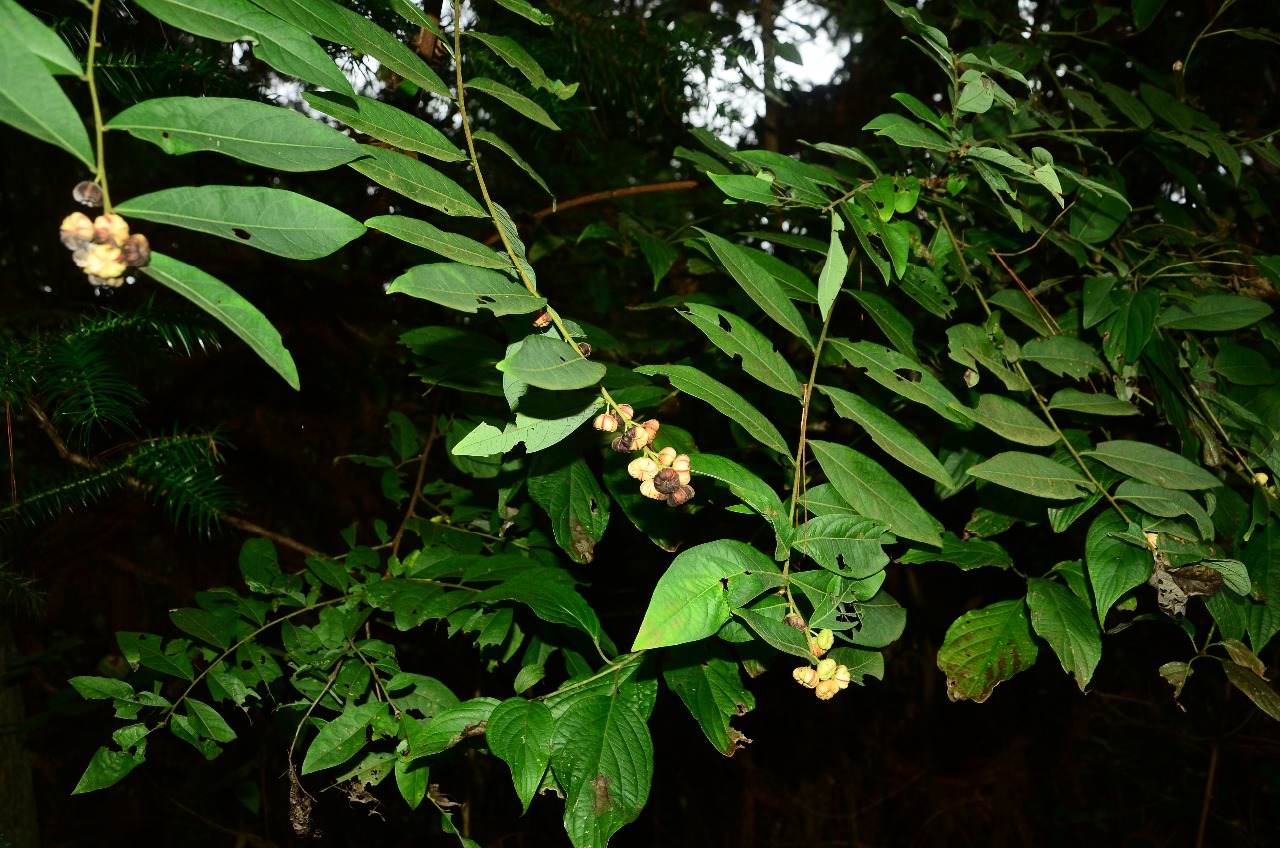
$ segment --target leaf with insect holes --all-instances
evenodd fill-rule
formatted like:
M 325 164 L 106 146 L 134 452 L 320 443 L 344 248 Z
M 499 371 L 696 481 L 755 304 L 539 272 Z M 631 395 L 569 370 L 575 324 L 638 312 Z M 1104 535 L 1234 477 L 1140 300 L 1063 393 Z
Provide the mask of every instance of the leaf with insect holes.
M 576 562 L 589 564 L 592 560 L 594 547 L 603 536 L 609 520 L 609 501 L 582 457 L 567 458 L 560 452 L 544 453 L 535 457 L 528 479 L 529 495 L 550 515 L 556 543 Z

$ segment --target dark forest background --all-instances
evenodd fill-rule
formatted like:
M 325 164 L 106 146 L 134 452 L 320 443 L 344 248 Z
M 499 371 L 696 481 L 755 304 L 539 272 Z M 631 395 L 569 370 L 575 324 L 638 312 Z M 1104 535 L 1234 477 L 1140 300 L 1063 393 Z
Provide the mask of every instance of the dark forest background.
M 1187 687 L 1181 710 L 1155 668 L 1182 655 L 1163 631 L 1138 626 L 1107 640 L 1108 651 L 1086 696 L 1048 660 L 1004 684 L 986 704 L 949 703 L 934 656 L 956 612 L 1000 596 L 1002 578 L 934 566 L 890 571 L 888 587 L 910 611 L 905 636 L 886 652 L 887 678 L 825 705 L 778 675 L 753 684 L 760 706 L 736 724 L 755 742 L 729 759 L 713 751 L 677 699 L 663 692 L 654 717 L 656 782 L 642 818 L 616 835 L 616 846 L 1193 845 L 1211 789 L 1204 845 L 1280 845 L 1280 729 L 1221 678 Z M 26 721 L 19 729 L 34 781 L 35 817 L 42 846 L 157 844 L 203 846 L 295 844 L 285 817 L 284 751 L 290 731 L 259 710 L 239 723 L 240 740 L 215 762 L 201 762 L 176 738 L 156 738 L 146 764 L 110 792 L 70 796 L 91 752 L 115 729 L 107 710 L 75 697 L 66 679 L 117 662 L 116 630 L 166 631 L 168 609 L 190 604 L 194 591 L 236 582 L 241 531 L 225 524 L 207 537 L 178 529 L 142 497 L 127 495 L 4 529 L 2 560 L 44 597 L 37 608 L 0 603 L 6 684 L 21 695 Z M 188 238 L 155 226 L 152 244 L 232 284 L 274 322 L 297 361 L 304 388 L 294 393 L 229 334 L 218 351 L 148 360 L 139 376 L 143 430 L 219 428 L 231 444 L 224 472 L 242 518 L 318 549 L 340 549 L 343 528 L 393 518 L 372 470 L 334 457 L 380 452 L 390 409 L 419 419 L 469 402 L 461 392 L 424 394 L 397 336 L 431 319 L 436 306 L 384 295 L 384 285 L 424 254 L 374 231 L 328 259 L 298 264 L 217 240 Z M 700 174 L 671 155 L 678 145 L 692 147 L 689 114 L 705 97 L 689 80 L 722 55 L 760 61 L 737 16 L 788 15 L 789 4 L 553 0 L 542 5 L 560 21 L 548 31 L 501 19 L 555 77 L 583 83 L 578 97 L 556 107 L 562 134 L 483 113 L 544 177 L 561 202 L 594 192 L 678 180 L 698 180 L 694 188 L 613 198 L 539 216 L 550 200 L 510 163 L 491 159 L 491 187 L 521 225 L 550 299 L 574 302 L 586 321 L 673 344 L 683 330 L 656 311 L 624 310 L 655 298 L 638 238 L 671 236 L 687 219 L 728 214 Z M 145 283 L 99 294 L 64 260 L 56 230 L 83 170 L 64 154 L 5 127 L 1 131 L 0 333 L 19 338 L 102 310 L 131 311 L 153 298 L 184 305 Z M 892 109 L 895 90 L 931 99 L 939 79 L 880 2 L 857 0 L 812 5 L 830 34 L 860 37 L 831 83 L 808 90 L 780 88 L 747 141 L 791 154 L 805 140 L 876 149 L 865 122 Z M 163 93 L 268 97 L 270 71 L 247 56 L 233 66 L 230 46 L 179 36 L 125 1 L 104 12 L 102 72 L 108 112 Z M 1198 47 L 1191 96 L 1225 126 L 1271 130 L 1279 117 L 1280 50 L 1273 43 L 1219 37 Z M 503 764 L 470 751 L 431 776 L 452 797 L 465 803 L 470 836 L 486 846 L 566 845 L 559 801 L 539 797 L 522 818 Z M 584 592 L 620 643 L 634 634 L 655 579 L 670 558 L 619 521 L 599 548 Z M 1170 0 L 1153 25 L 1139 33 L 1120 14 L 1076 42 L 1104 68 L 1169 68 L 1217 9 L 1220 0 Z M 122 198 L 174 185 L 263 182 L 288 188 L 291 179 L 208 153 L 165 158 L 142 141 L 111 136 L 112 187 Z M 980 43 L 1003 28 L 1092 29 L 1101 4 L 1067 0 L 928 0 L 922 11 L 957 43 Z M 411 814 L 393 797 L 373 810 L 328 792 L 317 810 L 323 844 L 448 845 L 429 813 Z M 308 193 L 363 221 L 395 201 L 346 169 L 308 177 Z M 439 634 L 422 632 L 412 647 L 455 692 L 480 693 L 484 665 Z M 20 482 L 62 461 L 23 409 L 9 409 L 14 474 Z M 22 0 L 82 53 L 86 16 L 75 2 Z M 748 532 L 744 519 L 725 513 L 686 528 L 686 544 Z M 1232 12 L 1280 30 L 1278 5 L 1255 0 Z M 431 108 L 387 78 L 384 98 L 429 120 Z M 374 0 L 352 4 L 410 40 L 416 35 Z M 585 227 L 603 220 L 617 232 L 611 239 L 575 242 Z M 678 263 L 662 285 L 679 292 L 699 284 Z M 1020 530 L 1019 545 L 1060 544 L 1044 527 Z M 681 425 L 694 431 L 720 426 L 686 407 Z M 1160 175 L 1152 171 L 1149 185 L 1129 185 L 1134 199 L 1161 192 Z

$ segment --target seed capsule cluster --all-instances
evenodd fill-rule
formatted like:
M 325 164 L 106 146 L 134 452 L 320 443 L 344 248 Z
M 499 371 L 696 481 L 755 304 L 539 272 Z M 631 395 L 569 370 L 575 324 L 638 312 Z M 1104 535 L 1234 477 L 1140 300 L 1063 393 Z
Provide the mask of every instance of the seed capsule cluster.
M 619 404 L 615 413 L 604 413 L 594 418 L 593 427 L 601 432 L 614 432 L 625 425 L 623 432 L 610 443 L 613 450 L 623 454 L 641 450 L 642 454 L 628 464 L 628 474 L 640 482 L 640 491 L 645 497 L 663 501 L 673 507 L 682 506 L 695 496 L 694 488 L 689 485 L 691 477 L 689 456 L 681 454 L 669 446 L 655 453 L 650 447 L 660 427 L 660 422 L 654 418 L 637 424 L 631 419 L 634 411 L 629 404 Z
M 793 672 L 793 678 L 804 687 L 814 690 L 817 698 L 821 700 L 830 700 L 838 692 L 848 687 L 851 679 L 848 668 L 827 657 L 819 660 L 816 666 L 798 666 Z M 817 657 L 821 657 L 834 645 L 834 635 L 831 630 L 825 629 L 809 639 L 810 648 Z
M 60 228 L 60 236 L 63 243 L 72 253 L 73 262 L 84 270 L 92 285 L 116 288 L 124 284 L 123 275 L 128 267 L 144 267 L 151 260 L 148 239 L 142 234 L 130 234 L 127 222 L 118 215 L 108 213 L 92 219 L 80 212 L 73 212 L 64 219 Z M 101 202 L 101 191 L 93 183 L 80 183 L 73 193 L 75 198 L 86 205 L 94 205 L 91 201 Z

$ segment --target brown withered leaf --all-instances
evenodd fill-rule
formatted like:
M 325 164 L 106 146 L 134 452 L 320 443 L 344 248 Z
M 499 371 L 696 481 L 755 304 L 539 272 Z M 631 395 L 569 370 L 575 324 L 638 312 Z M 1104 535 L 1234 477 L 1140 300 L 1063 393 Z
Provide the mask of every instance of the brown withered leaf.
M 1157 551 L 1154 556 L 1153 572 L 1147 583 L 1156 589 L 1158 607 L 1176 621 L 1185 616 L 1187 602 L 1192 596 L 1212 596 L 1223 585 L 1224 579 L 1221 573 L 1212 567 L 1204 565 L 1192 565 L 1171 571 L 1168 556 L 1163 551 Z

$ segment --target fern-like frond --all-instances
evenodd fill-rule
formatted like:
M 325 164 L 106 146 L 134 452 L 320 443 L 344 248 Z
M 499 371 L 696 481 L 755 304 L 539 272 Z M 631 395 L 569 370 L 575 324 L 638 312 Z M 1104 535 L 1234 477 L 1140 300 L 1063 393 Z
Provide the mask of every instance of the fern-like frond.
M 134 449 L 127 460 L 138 480 L 148 487 L 149 496 L 164 509 L 166 514 L 175 525 L 186 525 L 187 529 L 200 535 L 207 535 L 222 514 L 234 508 L 236 501 L 234 490 L 222 483 L 218 468 L 220 452 L 229 448 L 217 433 L 179 435 L 152 440 Z
M 46 593 L 37 589 L 35 580 L 16 573 L 9 569 L 8 563 L 0 563 L 0 605 L 23 609 L 30 615 L 37 615 L 43 610 Z
M 42 394 L 52 399 L 50 418 L 59 431 L 67 434 L 69 442 L 86 445 L 93 431 L 116 427 L 130 433 L 136 409 L 144 401 L 138 391 L 122 372 L 115 358 L 109 356 L 103 346 L 94 339 L 72 336 L 45 346 L 40 357 L 39 389 Z
M 0 508 L 0 523 L 19 520 L 29 524 L 36 524 L 53 519 L 65 512 L 78 507 L 88 507 L 124 490 L 127 486 L 131 471 L 126 463 L 115 463 L 92 469 L 80 469 L 62 474 L 52 481 L 46 481 L 38 491 L 24 495 L 16 504 L 6 504 Z

